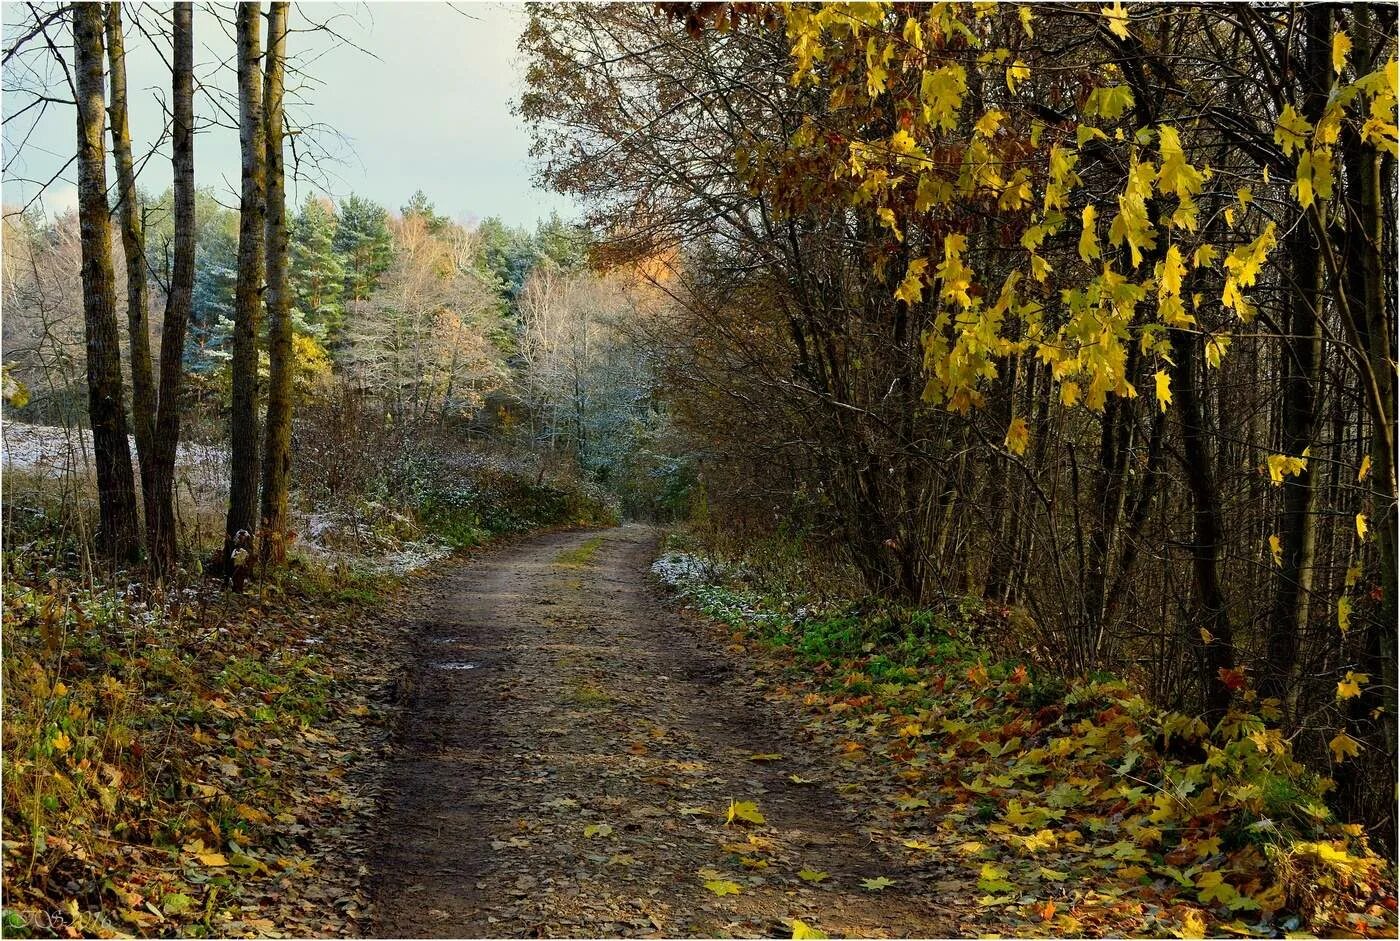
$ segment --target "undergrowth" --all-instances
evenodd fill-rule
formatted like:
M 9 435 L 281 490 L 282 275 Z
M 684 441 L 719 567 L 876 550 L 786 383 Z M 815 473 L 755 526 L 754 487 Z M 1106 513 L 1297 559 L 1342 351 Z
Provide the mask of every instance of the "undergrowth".
M 915 835 L 901 849 L 922 858 L 960 860 L 990 923 L 1000 932 L 1020 934 L 1167 934 L 1200 938 L 1205 932 L 1267 937 L 1308 933 L 1395 936 L 1394 872 L 1368 845 L 1360 826 L 1336 820 L 1326 803 L 1334 781 L 1311 773 L 1293 758 L 1290 742 L 1277 725 L 1278 704 L 1242 689 L 1238 705 L 1212 728 L 1199 718 L 1156 708 L 1120 679 L 1106 676 L 1067 679 L 1047 674 L 1016 657 L 991 657 L 983 640 L 1006 631 L 1007 612 L 966 598 L 919 610 L 870 599 L 815 603 L 768 587 L 752 588 L 740 566 L 670 552 L 653 569 L 705 614 L 730 626 L 737 649 L 752 648 L 773 665 L 847 760 L 869 770 L 885 789 L 880 831 Z
M 390 590 L 384 580 L 351 573 L 297 572 L 238 597 L 185 578 L 153 591 L 133 583 L 97 589 L 60 576 L 37 582 L 8 561 L 4 609 L 4 932 L 6 936 L 110 936 L 129 933 L 198 936 L 260 933 L 267 930 L 340 931 L 357 916 L 356 905 L 306 911 L 298 889 L 332 846 L 315 837 L 333 835 L 360 799 L 340 780 L 359 746 L 346 731 L 369 715 L 366 663 L 382 643 L 363 606 Z
M 353 865 L 365 839 L 357 834 L 373 807 L 374 734 L 386 730 L 385 699 L 395 665 L 388 619 L 378 617 L 409 573 L 453 548 L 476 546 L 498 535 L 552 526 L 614 521 L 609 504 L 582 488 L 525 475 L 514 465 L 485 462 L 460 470 L 433 459 L 409 469 L 391 461 L 373 492 L 343 498 L 317 510 L 286 568 L 261 571 L 242 596 L 201 575 L 199 561 L 213 546 L 207 541 L 186 546 L 185 569 L 155 588 L 140 570 L 102 574 L 81 551 L 92 507 L 52 498 L 53 488 L 36 488 L 22 501 L 6 495 L 3 606 L 3 708 L 4 908 L 0 929 L 5 937 L 364 935 L 366 905 Z

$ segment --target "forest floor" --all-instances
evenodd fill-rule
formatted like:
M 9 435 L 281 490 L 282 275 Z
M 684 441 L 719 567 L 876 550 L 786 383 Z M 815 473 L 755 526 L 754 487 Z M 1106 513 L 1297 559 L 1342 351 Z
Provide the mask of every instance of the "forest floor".
M 412 676 L 386 778 L 372 887 L 375 933 L 382 936 L 788 936 L 810 928 L 847 936 L 943 936 L 969 933 L 938 882 L 960 867 L 888 857 L 872 842 L 855 805 L 837 794 L 849 772 L 833 748 L 816 745 L 795 712 L 775 703 L 769 681 L 726 651 L 727 631 L 708 619 L 681 613 L 648 576 L 659 533 L 631 524 L 599 533 L 567 532 L 536 536 L 484 556 L 439 581 L 415 609 Z

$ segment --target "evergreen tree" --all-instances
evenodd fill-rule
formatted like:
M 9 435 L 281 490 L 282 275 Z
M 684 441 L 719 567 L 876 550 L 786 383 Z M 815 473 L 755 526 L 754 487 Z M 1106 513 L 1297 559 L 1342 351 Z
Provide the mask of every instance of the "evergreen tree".
M 191 311 L 191 320 L 185 348 L 185 361 L 194 372 L 209 372 L 226 358 L 224 348 L 229 338 L 234 306 L 234 288 L 236 280 L 237 234 L 222 226 L 202 226 L 196 249 L 195 275 Z
M 392 238 L 388 228 L 388 215 L 385 209 L 374 202 L 352 194 L 343 201 L 340 207 L 339 220 L 332 246 L 341 258 L 345 272 L 344 291 L 347 301 L 367 300 L 392 261 Z
M 451 222 L 448 218 L 437 214 L 434 206 L 421 189 L 416 191 L 405 206 L 401 207 L 401 214 L 406 219 L 412 216 L 422 217 L 429 232 L 435 234 L 440 232 Z
M 535 255 L 540 260 L 548 260 L 564 271 L 576 271 L 585 267 L 590 240 L 589 232 L 583 227 L 563 221 L 557 213 L 551 213 L 550 217 L 538 225 L 532 241 Z
M 510 313 L 515 314 L 519 293 L 526 279 L 538 260 L 538 251 L 529 233 L 522 228 L 510 227 L 497 217 L 489 217 L 480 223 L 477 230 L 482 240 L 481 259 L 488 274 L 495 279 L 498 289 Z
M 324 332 L 332 344 L 338 339 L 344 320 L 343 294 L 345 286 L 345 266 L 335 247 L 337 220 L 332 207 L 325 199 L 313 195 L 307 197 L 292 226 L 290 241 L 291 268 L 290 275 L 291 292 L 295 311 L 305 323 Z

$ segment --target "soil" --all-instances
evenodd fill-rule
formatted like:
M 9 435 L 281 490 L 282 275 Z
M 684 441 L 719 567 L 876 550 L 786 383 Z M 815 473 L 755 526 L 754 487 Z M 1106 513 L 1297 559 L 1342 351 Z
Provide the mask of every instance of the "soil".
M 375 934 L 388 937 L 791 936 L 794 917 L 833 936 L 932 937 L 959 934 L 957 914 L 938 905 L 923 873 L 909 872 L 912 863 L 883 855 L 862 828 L 858 809 L 835 791 L 843 772 L 838 754 L 812 740 L 796 715 L 765 698 L 766 681 L 730 650 L 724 629 L 679 609 L 649 575 L 659 533 L 649 527 L 630 525 L 602 531 L 537 535 L 464 564 L 440 580 L 418 606 L 411 676 L 401 694 L 404 706 L 388 769 L 372 877 Z M 725 822 L 731 800 L 755 802 L 765 823 Z M 879 876 L 894 881 L 881 891 L 860 885 Z

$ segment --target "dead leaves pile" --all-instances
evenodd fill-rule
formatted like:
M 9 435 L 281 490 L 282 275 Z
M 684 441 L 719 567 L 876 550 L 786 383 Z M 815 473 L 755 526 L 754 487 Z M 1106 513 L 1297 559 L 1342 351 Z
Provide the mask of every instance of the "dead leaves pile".
M 4 621 L 4 932 L 12 936 L 222 935 L 252 936 L 362 934 L 366 903 L 353 868 L 375 799 L 373 774 L 362 773 L 387 735 L 375 697 L 392 664 L 384 631 L 360 606 L 328 596 L 328 588 L 292 581 L 261 596 L 226 596 L 215 583 L 192 584 L 153 594 L 137 586 L 94 593 L 68 582 L 6 585 Z
M 862 810 L 874 840 L 928 868 L 930 881 L 947 860 L 960 860 L 961 878 L 938 878 L 933 890 L 975 900 L 979 912 L 968 929 L 1022 935 L 1144 934 L 1201 937 L 1207 933 L 1262 937 L 1334 934 L 1393 937 L 1396 926 L 1393 872 L 1367 845 L 1359 826 L 1334 821 L 1322 798 L 1331 782 L 1312 776 L 1292 758 L 1290 746 L 1270 723 L 1277 706 L 1244 691 L 1243 704 L 1212 729 L 1196 718 L 1158 710 L 1121 682 L 1036 683 L 1024 666 L 989 663 L 974 656 L 924 658 L 918 666 L 895 670 L 878 654 L 837 662 L 802 655 L 801 629 L 766 612 L 735 627 L 732 603 L 720 611 L 732 628 L 728 650 L 749 652 L 771 680 L 769 698 L 807 714 L 810 730 L 839 756 L 851 779 L 835 787 Z M 712 586 L 698 598 L 702 612 L 717 590 Z M 863 886 L 876 892 L 890 883 L 874 878 Z M 812 869 L 798 875 L 815 883 L 822 874 Z M 745 610 L 761 610 L 752 598 L 745 598 Z

